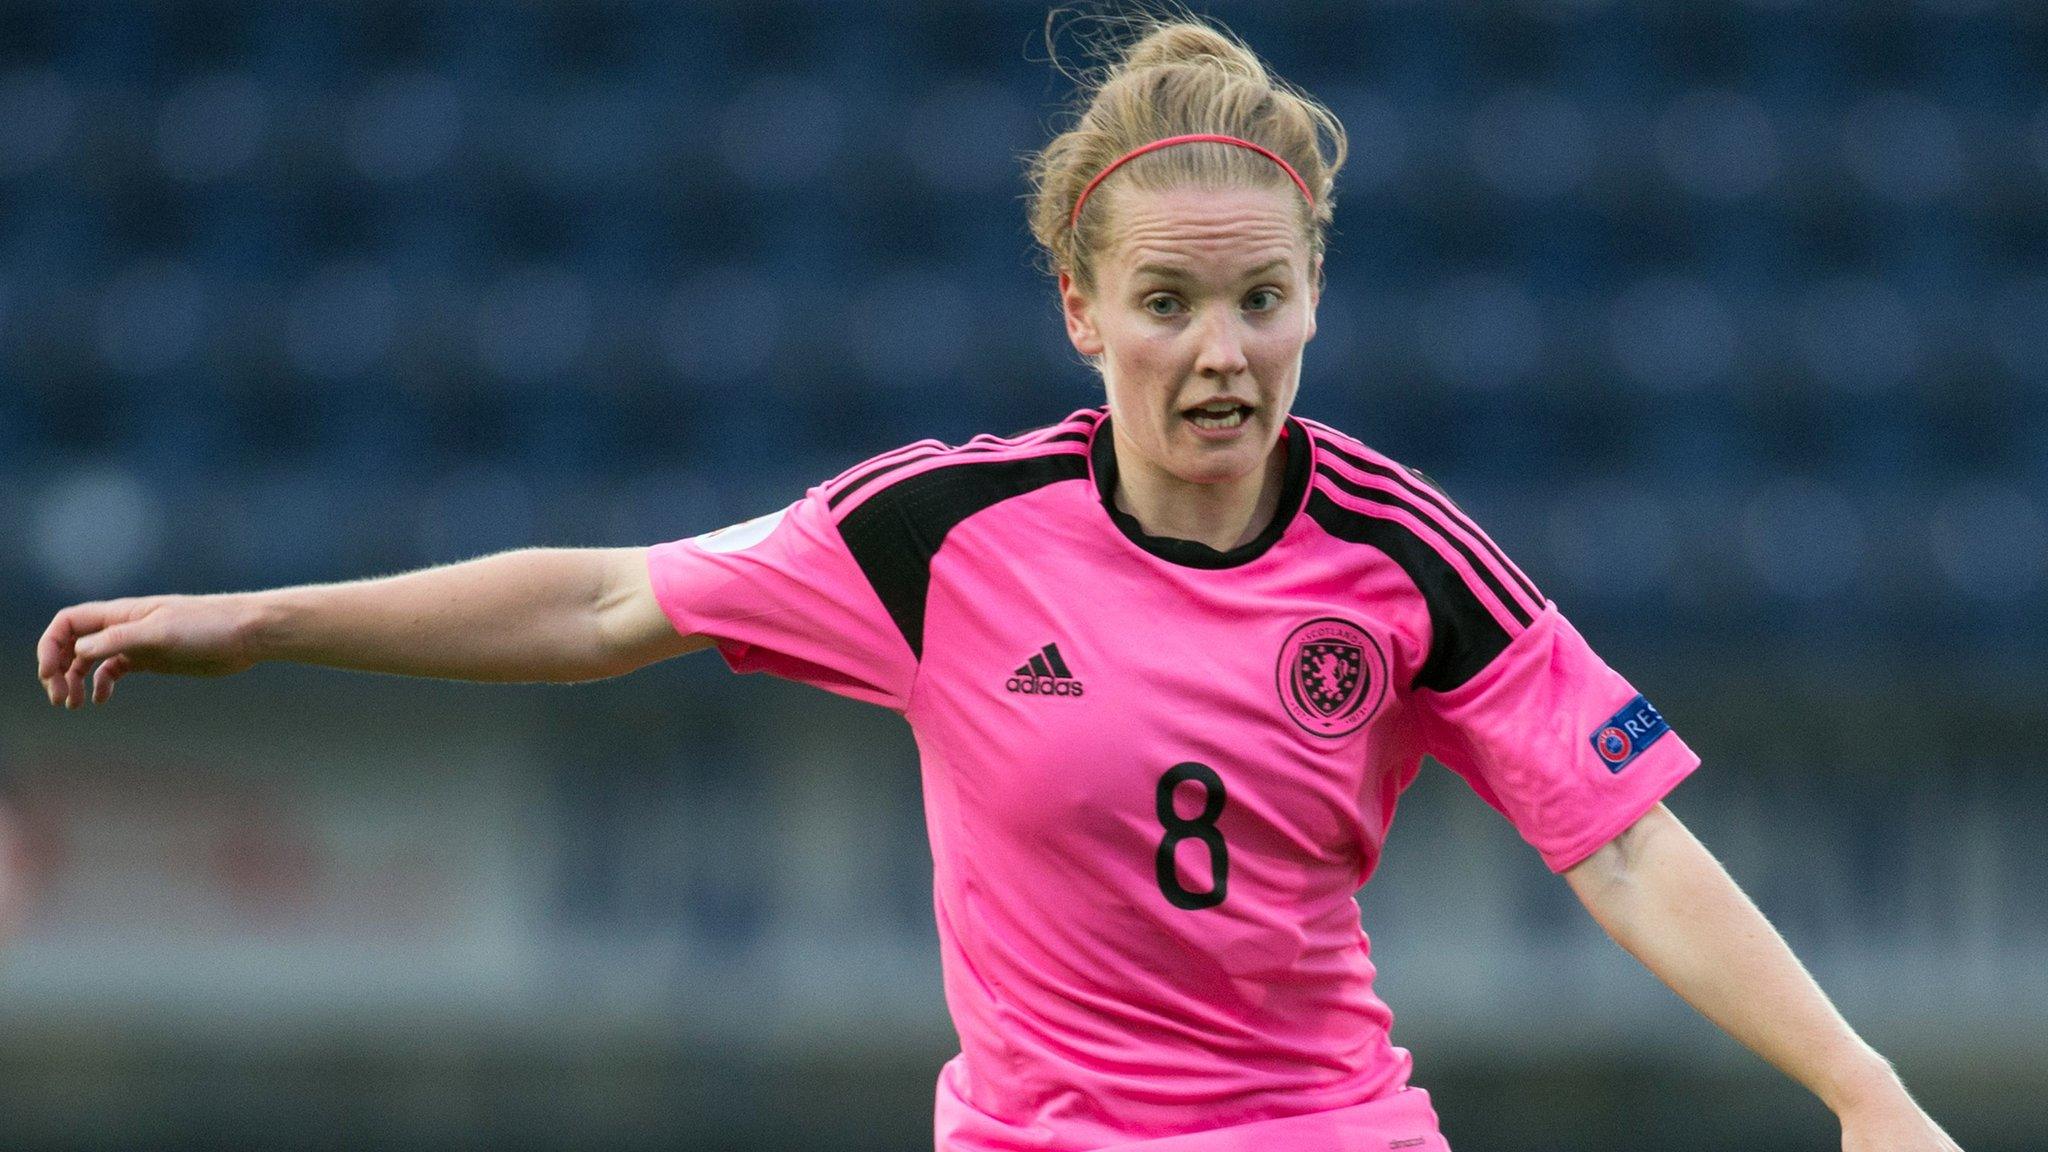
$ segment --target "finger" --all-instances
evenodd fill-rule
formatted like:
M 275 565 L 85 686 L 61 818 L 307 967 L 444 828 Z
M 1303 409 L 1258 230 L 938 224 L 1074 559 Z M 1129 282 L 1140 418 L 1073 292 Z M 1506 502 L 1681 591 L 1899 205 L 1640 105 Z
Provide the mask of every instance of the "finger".
M 74 651 L 77 657 L 92 660 L 104 659 L 152 641 L 155 637 L 148 634 L 153 628 L 139 619 L 114 624 L 78 639 Z
M 59 675 L 68 663 L 71 655 L 71 647 L 76 637 L 79 614 L 87 604 L 65 609 L 57 613 L 38 641 L 37 660 L 38 676 L 46 681 Z
M 76 644 L 80 639 L 126 621 L 133 615 L 136 602 L 130 598 L 109 601 L 87 602 L 64 609 L 52 622 L 39 646 L 39 667 L 54 675 L 60 673 L 74 653 Z
M 84 698 L 84 683 L 86 674 L 90 666 L 90 661 L 82 657 L 75 657 L 65 674 L 65 707 L 75 709 L 83 705 Z
M 131 669 L 130 659 L 125 655 L 117 655 L 102 662 L 94 675 L 92 701 L 96 704 L 104 704 L 110 699 L 116 682 Z

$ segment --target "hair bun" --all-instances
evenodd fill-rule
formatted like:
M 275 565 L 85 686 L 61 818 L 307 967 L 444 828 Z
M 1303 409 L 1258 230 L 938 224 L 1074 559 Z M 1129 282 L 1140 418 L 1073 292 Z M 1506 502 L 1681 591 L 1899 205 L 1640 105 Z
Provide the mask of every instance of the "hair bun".
M 1270 82 L 1265 68 L 1253 53 L 1217 30 L 1192 23 L 1172 23 L 1159 26 L 1130 46 L 1117 70 L 1131 72 L 1158 67 L 1212 64 L 1227 73 L 1264 84 Z

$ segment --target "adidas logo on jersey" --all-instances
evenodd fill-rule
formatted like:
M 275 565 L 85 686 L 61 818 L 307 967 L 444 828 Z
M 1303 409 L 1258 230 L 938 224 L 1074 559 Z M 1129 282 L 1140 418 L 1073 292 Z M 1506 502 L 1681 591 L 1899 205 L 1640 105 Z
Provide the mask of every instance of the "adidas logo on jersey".
M 1057 643 L 1045 646 L 1025 663 L 1017 668 L 1006 684 L 1007 691 L 1022 694 L 1079 697 L 1083 695 L 1083 683 L 1074 678 L 1058 651 Z

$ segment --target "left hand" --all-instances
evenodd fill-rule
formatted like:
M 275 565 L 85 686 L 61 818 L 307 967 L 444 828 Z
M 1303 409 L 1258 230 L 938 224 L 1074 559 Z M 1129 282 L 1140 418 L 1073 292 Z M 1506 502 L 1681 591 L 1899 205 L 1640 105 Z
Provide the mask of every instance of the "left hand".
M 1843 1152 L 1962 1152 L 1961 1147 L 1901 1090 L 1897 1092 L 1840 1113 Z

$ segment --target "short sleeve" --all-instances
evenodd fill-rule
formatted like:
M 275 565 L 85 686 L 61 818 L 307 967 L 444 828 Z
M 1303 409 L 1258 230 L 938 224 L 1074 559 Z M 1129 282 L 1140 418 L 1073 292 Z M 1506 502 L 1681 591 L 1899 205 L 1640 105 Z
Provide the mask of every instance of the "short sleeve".
M 1562 872 L 1586 858 L 1650 810 L 1701 762 L 1640 693 L 1602 661 L 1552 603 L 1475 675 L 1450 691 L 1420 691 L 1414 695 L 1425 750 L 1465 779 L 1481 798 L 1505 815 L 1554 872 Z
M 711 636 L 727 663 L 737 672 L 765 672 L 899 711 L 906 709 L 917 659 L 842 539 L 822 489 L 816 489 L 781 511 L 705 535 L 654 546 L 647 553 L 648 572 L 656 600 L 680 634 Z

